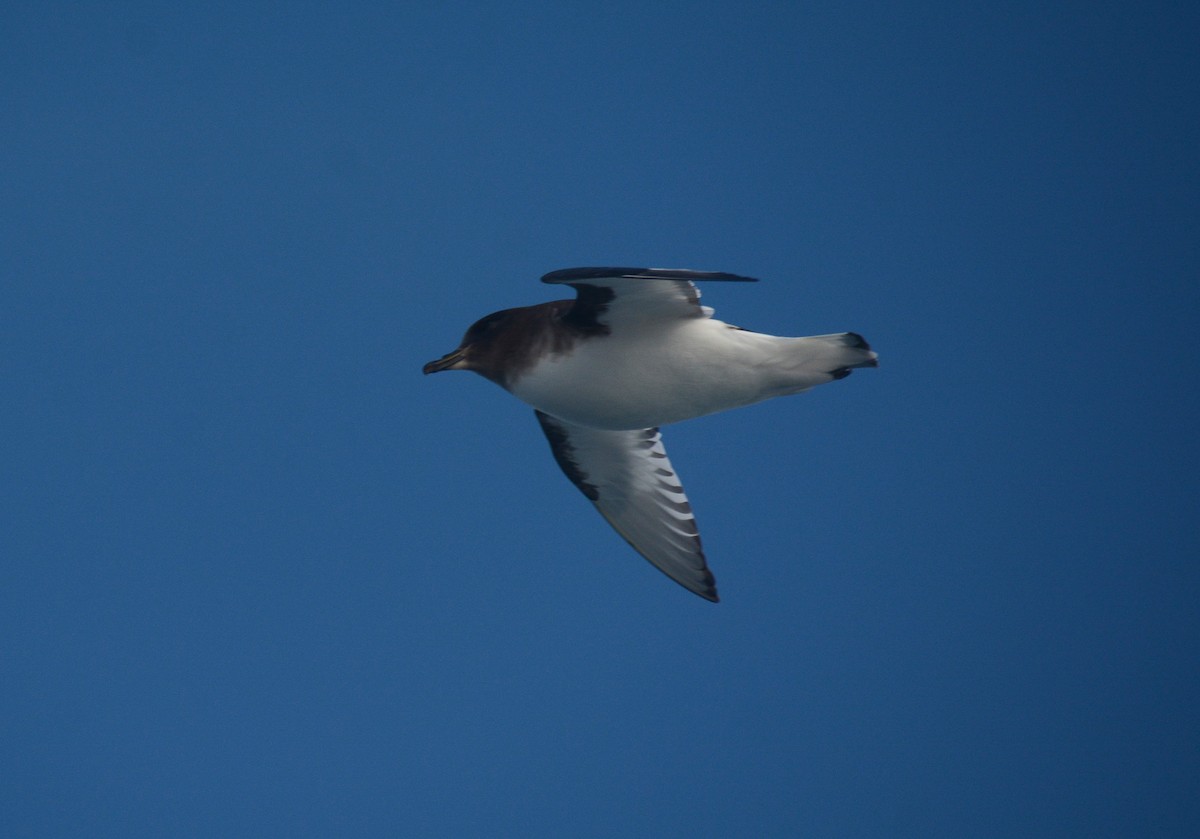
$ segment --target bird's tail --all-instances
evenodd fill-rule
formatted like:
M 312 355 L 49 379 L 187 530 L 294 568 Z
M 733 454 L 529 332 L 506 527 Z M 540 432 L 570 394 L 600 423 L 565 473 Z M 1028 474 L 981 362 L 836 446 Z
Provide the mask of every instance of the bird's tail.
M 774 338 L 772 347 L 775 361 L 770 366 L 774 374 L 774 395 L 794 394 L 848 376 L 853 369 L 878 366 L 877 355 L 860 335 L 850 332 L 797 338 Z
M 840 379 L 850 375 L 853 369 L 878 366 L 878 357 L 861 335 L 851 332 L 806 337 L 798 340 L 806 342 L 806 362 L 803 366 L 812 373 L 823 373 L 833 379 Z

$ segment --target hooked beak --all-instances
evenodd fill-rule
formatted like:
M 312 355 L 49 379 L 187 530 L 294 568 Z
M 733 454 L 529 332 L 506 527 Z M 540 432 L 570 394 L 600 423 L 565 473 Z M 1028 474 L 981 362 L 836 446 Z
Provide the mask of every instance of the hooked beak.
M 424 365 L 422 373 L 427 374 L 455 369 L 464 369 L 466 364 L 464 347 L 460 347 L 437 360 L 431 361 Z

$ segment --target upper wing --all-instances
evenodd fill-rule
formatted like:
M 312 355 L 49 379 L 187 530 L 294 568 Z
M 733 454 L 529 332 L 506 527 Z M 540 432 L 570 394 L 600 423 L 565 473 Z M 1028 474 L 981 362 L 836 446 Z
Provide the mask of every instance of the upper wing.
M 666 455 L 658 428 L 618 431 L 590 429 L 535 411 L 555 458 L 570 480 L 592 501 L 603 516 L 632 547 L 672 579 L 702 597 L 714 602 L 718 601 L 714 578 L 707 566 L 691 507 Z
M 692 281 L 720 281 L 757 282 L 754 278 L 721 272 L 709 272 L 678 269 L 606 267 L 583 267 L 555 271 L 542 276 L 544 283 L 571 285 L 577 291 L 577 299 L 563 318 L 582 327 L 612 326 L 616 323 L 648 319 L 707 317 L 712 314 L 712 310 L 699 304 L 700 293 Z

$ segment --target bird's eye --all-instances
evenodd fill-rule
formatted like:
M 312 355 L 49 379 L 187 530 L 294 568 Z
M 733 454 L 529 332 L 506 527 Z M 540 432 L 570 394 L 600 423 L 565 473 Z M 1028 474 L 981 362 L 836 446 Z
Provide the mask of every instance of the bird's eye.
M 470 330 L 472 334 L 479 335 L 493 331 L 502 319 L 497 315 L 493 315 L 478 321 Z

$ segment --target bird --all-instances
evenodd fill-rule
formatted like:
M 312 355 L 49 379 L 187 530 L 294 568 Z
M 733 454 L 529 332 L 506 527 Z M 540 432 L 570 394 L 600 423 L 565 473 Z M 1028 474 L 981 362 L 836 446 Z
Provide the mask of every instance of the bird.
M 423 366 L 424 375 L 451 370 L 474 371 L 532 407 L 558 466 L 609 523 L 643 557 L 678 584 L 710 602 L 719 602 L 715 579 L 708 566 L 692 508 L 663 445 L 661 426 L 808 390 L 848 376 L 854 369 L 878 366 L 878 357 L 861 335 L 851 332 L 803 337 L 782 337 L 749 331 L 713 318 L 714 309 L 701 305 L 697 282 L 757 282 L 756 278 L 723 272 L 665 268 L 581 267 L 555 270 L 542 276 L 542 283 L 571 286 L 576 297 L 494 312 L 470 325 L 457 348 Z

